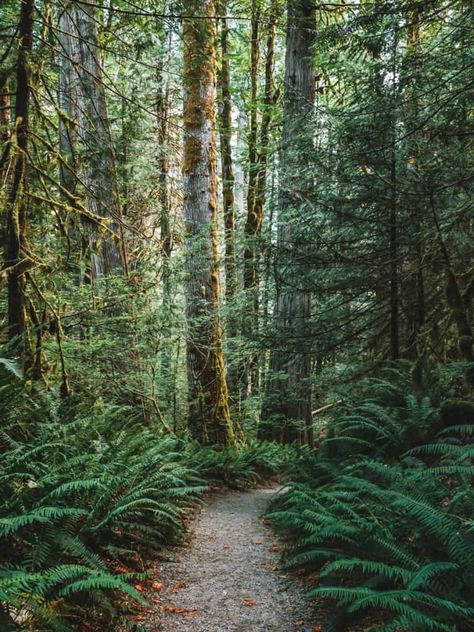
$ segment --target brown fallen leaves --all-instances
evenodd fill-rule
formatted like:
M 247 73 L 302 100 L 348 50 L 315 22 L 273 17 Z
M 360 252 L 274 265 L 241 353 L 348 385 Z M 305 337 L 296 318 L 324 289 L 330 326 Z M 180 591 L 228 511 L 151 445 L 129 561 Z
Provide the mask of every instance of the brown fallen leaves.
M 187 587 L 187 583 L 183 580 L 179 580 L 175 581 L 174 585 L 170 592 L 174 594 L 176 594 L 179 590 Z
M 201 617 L 201 614 L 194 610 L 189 610 L 175 606 L 164 606 L 163 610 L 166 612 L 186 617 L 191 618 Z

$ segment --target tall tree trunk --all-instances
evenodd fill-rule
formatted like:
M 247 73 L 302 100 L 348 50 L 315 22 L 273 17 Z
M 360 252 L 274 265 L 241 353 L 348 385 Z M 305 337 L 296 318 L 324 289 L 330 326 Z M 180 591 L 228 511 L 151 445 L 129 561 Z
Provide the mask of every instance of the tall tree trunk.
M 255 177 L 252 193 L 251 204 L 248 208 L 247 220 L 245 230 L 247 241 L 244 256 L 246 270 L 244 278 L 245 288 L 255 290 L 255 307 L 258 312 L 258 293 L 254 288 L 258 288 L 258 246 L 256 242 L 260 236 L 263 221 L 266 187 L 267 167 L 270 136 L 269 132 L 272 115 L 272 108 L 274 104 L 273 81 L 273 71 L 275 47 L 276 25 L 276 17 L 274 9 L 269 18 L 265 58 L 265 81 L 262 118 L 261 122 L 259 143 L 256 149 L 255 163 L 254 167 Z
M 307 152 L 313 151 L 313 139 L 308 129 L 314 104 L 315 90 L 315 75 L 312 56 L 316 41 L 315 24 L 315 8 L 313 0 L 287 0 L 287 20 L 283 133 L 283 143 L 281 157 L 280 188 L 277 247 L 279 259 L 277 273 L 277 293 L 275 311 L 275 323 L 277 334 L 277 347 L 271 355 L 270 366 L 272 373 L 270 384 L 269 402 L 264 412 L 264 418 L 283 423 L 282 439 L 288 442 L 302 437 L 304 432 L 298 433 L 291 421 L 303 422 L 307 435 L 311 436 L 311 389 L 310 378 L 311 368 L 307 337 L 307 328 L 310 311 L 310 294 L 302 288 L 296 288 L 302 283 L 297 265 L 298 249 L 304 247 L 297 223 L 297 217 L 301 211 L 301 201 L 311 188 L 311 182 L 306 182 L 301 172 L 301 161 Z M 273 428 L 263 425 L 261 435 L 273 437 L 275 433 Z
M 222 348 L 222 334 L 219 316 L 219 279 L 218 256 L 216 147 L 216 49 L 216 5 L 214 0 L 188 0 L 186 7 L 189 15 L 207 19 L 185 18 L 184 23 L 184 66 L 183 71 L 184 93 L 184 156 L 183 175 L 187 273 L 185 282 L 186 314 L 188 327 L 187 356 L 189 399 L 189 428 L 194 437 L 203 443 L 224 445 L 234 440 L 234 432 L 229 411 L 225 366 Z
M 247 214 L 245 229 L 244 272 L 244 288 L 246 292 L 249 304 L 246 317 L 246 330 L 249 336 L 258 332 L 259 296 L 259 279 L 260 241 L 264 216 L 270 131 L 270 125 L 272 117 L 272 107 L 274 103 L 273 80 L 273 73 L 276 30 L 276 6 L 272 4 L 268 25 L 265 58 L 265 70 L 263 108 L 260 130 L 258 133 L 256 116 L 257 108 L 257 80 L 258 40 L 256 44 L 256 52 L 252 54 L 252 101 L 255 100 L 255 130 L 252 121 L 249 143 L 249 158 L 250 166 Z M 248 390 L 254 393 L 258 380 L 258 358 L 254 355 L 248 363 L 245 372 Z
M 399 360 L 400 350 L 399 319 L 399 286 L 398 263 L 399 252 L 398 245 L 397 197 L 396 164 L 395 147 L 392 152 L 390 172 L 391 198 L 391 205 L 389 213 L 389 239 L 390 267 L 389 285 L 390 291 L 390 360 L 395 361 Z
M 161 58 L 158 65 L 157 81 L 158 85 L 157 100 L 157 131 L 158 153 L 159 188 L 158 196 L 160 207 L 160 240 L 163 263 L 163 306 L 169 309 L 171 301 L 170 272 L 170 259 L 173 247 L 170 217 L 170 204 L 168 180 L 169 176 L 168 137 L 169 131 L 168 127 L 169 107 L 169 85 L 164 76 L 164 65 L 169 56 L 170 42 L 166 43 L 170 33 L 165 30 L 160 52 Z
M 7 227 L 5 257 L 5 266 L 7 270 L 8 302 L 7 310 L 8 336 L 17 339 L 20 353 L 24 353 L 26 316 L 25 277 L 25 262 L 28 258 L 26 250 L 27 177 L 27 162 L 29 123 L 29 106 L 30 96 L 29 73 L 30 56 L 32 51 L 34 4 L 34 0 L 22 0 L 19 27 L 19 44 L 16 74 L 15 123 L 16 146 L 13 165 L 13 180 L 7 212 Z
M 87 207 L 90 212 L 107 221 L 107 232 L 88 229 L 91 251 L 91 275 L 94 282 L 102 276 L 123 272 L 125 266 L 124 253 L 121 248 L 123 233 L 114 154 L 108 119 L 102 68 L 99 48 L 94 5 L 85 1 L 80 3 L 66 3 L 60 17 L 60 37 L 61 105 L 70 121 L 63 121 L 61 136 L 62 149 L 65 153 L 65 160 L 70 162 L 76 151 L 77 156 L 70 168 L 79 169 L 80 180 L 84 183 Z M 77 179 L 72 171 L 63 167 L 63 178 L 68 187 L 76 187 Z M 77 124 L 77 134 L 70 135 L 73 124 Z M 77 139 L 77 148 L 73 145 Z
M 389 280 L 390 296 L 389 300 L 390 320 L 390 358 L 392 362 L 396 362 L 400 356 L 400 320 L 399 313 L 400 309 L 399 302 L 399 248 L 397 170 L 397 113 L 395 103 L 396 96 L 395 95 L 396 88 L 394 84 L 393 90 L 394 94 L 394 101 L 392 109 L 391 126 L 390 171 L 390 196 L 389 221 L 389 254 L 390 258 L 389 269 Z M 393 35 L 393 50 L 392 73 L 395 78 L 397 67 L 396 63 L 397 45 L 397 41 L 396 32 Z
M 221 105 L 220 128 L 220 136 L 222 179 L 223 210 L 225 233 L 225 257 L 226 299 L 230 305 L 234 299 L 237 289 L 237 280 L 235 222 L 234 176 L 231 144 L 232 138 L 232 110 L 230 86 L 229 41 L 229 29 L 227 21 L 223 16 L 221 23 L 220 39 L 221 53 L 220 88 Z M 229 335 L 236 335 L 235 319 L 232 318 L 229 329 Z M 224 2 L 220 3 L 221 15 L 225 16 L 226 6 Z
M 171 258 L 173 247 L 173 240 L 170 216 L 171 209 L 169 187 L 169 171 L 170 167 L 169 154 L 169 135 L 170 97 L 169 80 L 165 75 L 165 69 L 170 60 L 172 41 L 172 30 L 163 26 L 159 42 L 160 47 L 157 71 L 157 133 L 158 155 L 158 198 L 160 209 L 160 235 L 162 274 L 162 310 L 168 316 L 164 319 L 162 336 L 164 341 L 164 345 L 161 354 L 161 380 L 165 385 L 163 396 L 166 402 L 168 410 L 172 408 L 173 395 L 172 374 L 171 370 L 173 349 L 171 340 L 173 303 L 172 297 Z
M 78 168 L 76 150 L 78 141 L 77 134 L 77 115 L 76 111 L 77 105 L 76 84 L 73 77 L 73 43 L 70 31 L 71 25 L 71 18 L 67 8 L 61 12 L 59 19 L 59 52 L 58 56 L 59 74 L 59 85 L 58 98 L 60 111 L 59 124 L 59 144 L 61 160 L 60 165 L 60 183 L 70 194 L 75 195 L 78 178 Z
M 244 261 L 243 282 L 245 293 L 245 304 L 241 322 L 243 335 L 248 341 L 255 333 L 255 324 L 258 316 L 255 311 L 256 291 L 253 254 L 255 250 L 256 219 L 255 210 L 255 202 L 257 182 L 257 165 L 258 155 L 257 150 L 258 128 L 258 78 L 259 56 L 259 31 L 260 13 L 259 0 L 252 0 L 252 16 L 251 20 L 250 80 L 251 85 L 250 106 L 250 122 L 248 136 L 248 176 L 246 201 L 247 205 L 247 217 L 244 229 Z M 252 377 L 254 360 L 253 356 L 242 358 L 241 365 L 239 369 L 239 379 L 242 386 L 241 393 L 245 398 L 252 393 Z
M 263 111 L 260 132 L 260 138 L 258 150 L 257 173 L 254 207 L 254 213 L 256 220 L 256 239 L 260 238 L 264 215 L 264 210 L 266 191 L 267 171 L 270 136 L 270 126 L 272 118 L 272 107 L 275 102 L 275 97 L 273 89 L 273 73 L 275 46 L 276 28 L 276 7 L 272 6 L 273 10 L 269 18 L 265 58 L 265 82 L 263 106 Z M 258 271 L 258 259 L 259 253 L 257 245 L 253 253 L 254 275 L 254 282 L 256 287 L 258 287 L 259 278 Z M 257 297 L 257 312 L 258 310 L 258 295 Z
M 0 188 L 3 187 L 6 174 L 8 170 L 8 161 L 9 149 L 8 142 L 10 138 L 11 129 L 10 112 L 11 107 L 8 80 L 3 87 L 2 85 L 2 92 L 0 92 Z M 2 225 L 2 232 L 4 227 Z
M 258 158 L 257 149 L 258 123 L 258 105 L 257 101 L 258 93 L 259 36 L 259 29 L 260 11 L 258 5 L 258 0 L 253 0 L 252 5 L 251 36 L 251 57 L 250 72 L 251 86 L 250 109 L 250 124 L 248 140 L 248 157 L 249 165 L 247 199 L 247 218 L 245 226 L 244 280 L 244 289 L 254 292 L 255 284 L 255 269 L 253 256 L 255 249 L 255 237 L 257 230 L 257 218 L 255 214 L 255 203 L 257 180 L 257 162 Z M 252 328 L 251 322 L 248 328 Z
M 406 93 L 406 115 L 408 162 L 408 172 L 405 181 L 411 182 L 415 193 L 410 201 L 411 212 L 408 220 L 411 226 L 407 268 L 402 286 L 408 321 L 407 356 L 413 360 L 417 360 L 423 352 L 420 343 L 420 334 L 425 322 L 424 272 L 423 267 L 424 250 L 423 243 L 423 208 L 419 200 L 420 192 L 418 185 L 420 165 L 420 151 L 417 131 L 419 124 L 419 99 L 416 92 L 416 84 L 419 77 L 421 59 L 420 52 L 420 39 L 421 17 L 420 7 L 417 6 L 407 14 L 407 48 L 405 61 L 406 73 L 409 83 Z

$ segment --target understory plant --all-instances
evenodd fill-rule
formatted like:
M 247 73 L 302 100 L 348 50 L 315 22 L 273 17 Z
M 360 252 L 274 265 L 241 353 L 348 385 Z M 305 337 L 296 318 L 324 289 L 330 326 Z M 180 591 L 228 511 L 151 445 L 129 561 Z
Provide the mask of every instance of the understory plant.
M 0 628 L 42 631 L 75 629 L 86 617 L 94 616 L 106 630 L 117 620 L 124 597 L 136 601 L 144 601 L 134 586 L 146 567 L 144 559 L 178 540 L 183 531 L 183 514 L 191 501 L 206 488 L 206 484 L 187 464 L 181 444 L 176 438 L 159 436 L 155 429 L 143 427 L 129 409 L 98 404 L 88 409 L 57 403 L 47 392 L 32 395 L 7 379 L 0 388 L 1 412 L 0 448 L 2 455 L 0 466 Z
M 154 425 L 147 426 L 131 407 L 107 404 L 100 400 L 88 405 L 81 396 L 63 400 L 37 385 L 29 392 L 23 387 L 14 363 L 5 359 L 0 366 L 0 592 L 0 630 L 63 631 L 80 629 L 86 619 L 95 621 L 100 629 L 113 629 L 118 622 L 127 623 L 126 614 L 145 600 L 136 586 L 144 579 L 151 559 L 180 541 L 189 508 L 208 487 L 208 481 L 242 489 L 277 474 L 289 460 L 291 451 L 274 444 L 249 443 L 224 449 L 202 448 L 170 434 L 163 435 Z
M 272 478 L 277 478 L 285 472 L 295 456 L 295 450 L 290 446 L 282 446 L 275 442 L 262 442 L 254 440 L 249 442 L 226 447 L 220 450 L 210 447 L 202 447 L 191 453 L 189 464 L 208 480 L 213 483 L 238 489 L 242 489 L 265 481 Z
M 387 377 L 364 386 L 362 400 L 351 413 L 335 418 L 324 431 L 319 451 L 305 456 L 293 473 L 295 481 L 273 507 L 270 516 L 275 526 L 287 539 L 286 566 L 306 568 L 314 584 L 310 594 L 315 597 L 332 599 L 336 606 L 334 616 L 324 631 L 349 630 L 357 619 L 365 619 L 364 629 L 399 632 L 422 632 L 427 631 L 466 632 L 474 629 L 474 496 L 472 488 L 474 445 L 474 407 L 467 402 L 457 402 L 458 415 L 447 417 L 446 410 L 456 408 L 452 401 L 443 403 L 433 384 L 422 393 L 408 389 L 407 373 L 392 371 Z

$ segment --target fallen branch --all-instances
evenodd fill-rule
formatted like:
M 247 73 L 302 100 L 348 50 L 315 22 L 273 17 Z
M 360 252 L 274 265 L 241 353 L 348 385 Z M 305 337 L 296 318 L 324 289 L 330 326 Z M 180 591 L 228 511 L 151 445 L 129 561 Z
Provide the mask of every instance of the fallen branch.
M 320 408 L 313 411 L 312 410 L 312 415 L 314 416 L 324 412 L 342 403 L 343 400 L 338 400 L 338 401 L 328 404 Z

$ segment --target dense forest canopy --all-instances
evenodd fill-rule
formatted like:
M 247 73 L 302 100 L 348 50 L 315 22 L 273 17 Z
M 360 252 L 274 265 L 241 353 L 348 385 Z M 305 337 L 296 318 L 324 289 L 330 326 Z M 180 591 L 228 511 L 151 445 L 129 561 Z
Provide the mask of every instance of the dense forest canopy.
M 474 362 L 473 136 L 474 132 L 474 8 L 470 0 L 182 0 L 136 1 L 3 0 L 0 7 L 0 160 L 1 310 L 0 531 L 0 629 L 78 629 L 90 605 L 114 622 L 120 609 L 110 595 L 116 590 L 138 599 L 131 574 L 120 579 L 110 569 L 138 548 L 156 551 L 178 536 L 182 514 L 213 476 L 242 484 L 284 468 L 296 485 L 271 515 L 293 545 L 288 563 L 322 570 L 330 583 L 315 590 L 339 603 L 337 631 L 372 608 L 391 612 L 386 630 L 472 630 L 472 445 Z M 414 539 L 402 551 L 399 532 Z M 353 544 L 366 538 L 368 549 L 362 552 Z

